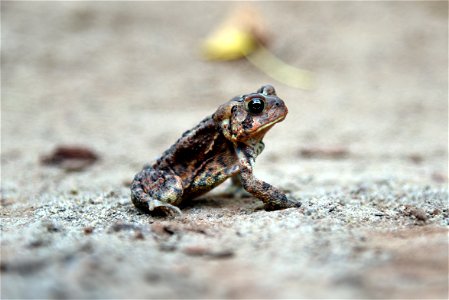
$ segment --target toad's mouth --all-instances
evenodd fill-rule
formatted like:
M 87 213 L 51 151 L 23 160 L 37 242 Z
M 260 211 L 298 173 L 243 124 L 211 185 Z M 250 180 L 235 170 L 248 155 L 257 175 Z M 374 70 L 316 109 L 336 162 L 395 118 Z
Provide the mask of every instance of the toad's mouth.
M 257 128 L 255 132 L 259 132 L 264 130 L 285 119 L 286 116 L 284 115 L 282 116 L 281 116 L 272 121 L 265 124 L 258 128 Z

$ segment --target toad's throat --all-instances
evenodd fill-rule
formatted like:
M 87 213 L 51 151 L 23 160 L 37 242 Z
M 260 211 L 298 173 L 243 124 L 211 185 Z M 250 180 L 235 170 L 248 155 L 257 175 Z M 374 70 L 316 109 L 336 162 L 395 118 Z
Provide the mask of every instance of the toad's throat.
M 233 133 L 230 139 L 234 142 L 238 141 L 240 135 L 240 137 L 241 138 L 248 138 L 258 136 L 259 138 L 263 136 L 267 130 L 268 130 L 277 123 L 280 122 L 285 119 L 285 115 L 284 115 L 277 118 L 272 121 L 262 125 L 251 131 L 241 132 L 239 136 L 239 134 L 237 133 Z

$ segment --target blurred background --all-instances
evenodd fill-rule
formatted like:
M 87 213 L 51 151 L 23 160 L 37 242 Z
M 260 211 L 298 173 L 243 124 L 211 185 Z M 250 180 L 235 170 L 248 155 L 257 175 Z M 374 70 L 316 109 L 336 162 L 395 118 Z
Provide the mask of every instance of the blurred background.
M 249 51 L 248 58 L 213 60 L 205 54 L 205 44 L 224 22 L 237 15 L 243 4 L 236 2 L 1 2 L 2 38 L 1 66 L 2 70 L 1 131 L 3 237 L 2 256 L 12 259 L 34 252 L 22 252 L 19 225 L 26 227 L 46 215 L 36 215 L 35 208 L 50 207 L 72 192 L 86 198 L 121 187 L 111 199 L 128 204 L 128 189 L 124 186 L 143 165 L 154 160 L 184 132 L 215 111 L 218 106 L 234 96 L 255 91 L 265 83 L 272 83 L 290 110 L 286 120 L 274 127 L 265 138 L 266 149 L 258 161 L 256 174 L 293 191 L 324 185 L 333 186 L 366 178 L 394 178 L 411 183 L 441 186 L 447 190 L 448 103 L 448 5 L 446 1 L 374 2 L 329 1 L 323 2 L 252 2 L 244 7 L 250 7 L 258 30 L 254 37 L 268 52 L 252 60 L 261 50 L 256 46 Z M 39 165 L 39 160 L 60 145 L 81 145 L 94 151 L 101 160 L 87 172 L 69 174 Z M 29 297 L 19 288 L 32 285 L 41 297 L 72 295 L 95 297 L 95 293 L 73 292 L 48 294 L 46 289 L 17 278 L 3 285 L 2 297 Z M 203 294 L 212 297 L 261 297 L 256 291 L 231 294 Z M 305 75 L 306 84 L 293 85 L 285 79 L 297 72 Z M 283 63 L 291 67 L 283 78 L 275 77 Z M 341 296 L 387 296 L 392 294 L 357 294 L 342 292 Z M 296 296 L 294 285 L 285 287 L 284 296 Z M 184 297 L 174 292 L 157 296 Z M 301 294 L 328 297 L 333 293 Z M 312 176 L 316 180 L 307 186 Z M 106 295 L 120 297 L 120 293 Z
M 116 3 L 112 4 L 79 2 L 45 3 L 17 3 L 7 2 L 2 4 L 3 22 L 3 95 L 2 99 L 4 150 L 15 147 L 43 150 L 56 143 L 87 143 L 110 155 L 114 152 L 139 160 L 156 155 L 176 139 L 179 133 L 191 127 L 233 96 L 254 91 L 264 83 L 272 83 L 289 107 L 290 113 L 285 122 L 275 127 L 267 137 L 280 146 L 283 152 L 293 153 L 304 144 L 344 144 L 361 156 L 384 155 L 401 156 L 416 153 L 444 158 L 447 141 L 447 36 L 445 2 L 420 3 L 361 3 L 265 2 L 252 4 L 264 22 L 269 38 L 268 49 L 276 56 L 292 66 L 308 70 L 314 75 L 314 89 L 302 90 L 290 87 L 269 77 L 244 59 L 232 61 L 209 61 L 204 59 L 201 50 L 202 43 L 221 22 L 234 11 L 238 3 L 144 3 Z

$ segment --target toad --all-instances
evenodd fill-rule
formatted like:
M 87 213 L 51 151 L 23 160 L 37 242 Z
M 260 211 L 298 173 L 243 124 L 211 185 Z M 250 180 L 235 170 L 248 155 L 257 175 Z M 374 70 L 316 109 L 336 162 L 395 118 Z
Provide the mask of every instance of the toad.
M 276 94 L 274 87 L 270 85 L 263 85 L 257 92 L 235 97 L 219 107 L 215 113 L 202 120 L 198 125 L 184 133 L 154 164 L 144 167 L 140 172 L 136 174 L 131 185 L 131 199 L 135 206 L 142 211 L 149 212 L 159 211 L 165 214 L 182 214 L 178 206 L 183 202 L 197 197 L 209 191 L 229 178 L 255 197 L 263 201 L 265 210 L 275 210 L 293 207 L 300 207 L 301 203 L 290 199 L 278 188 L 255 177 L 253 171 L 256 158 L 264 149 L 263 137 L 275 124 L 284 120 L 288 112 L 286 105 Z

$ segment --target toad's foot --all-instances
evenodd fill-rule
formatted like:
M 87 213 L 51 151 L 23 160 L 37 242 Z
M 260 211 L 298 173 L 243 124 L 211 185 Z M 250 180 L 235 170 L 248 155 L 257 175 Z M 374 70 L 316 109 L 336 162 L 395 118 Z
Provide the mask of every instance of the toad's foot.
M 148 202 L 148 210 L 151 212 L 155 211 L 156 213 L 158 210 L 162 211 L 168 215 L 182 215 L 182 214 L 181 210 L 177 207 L 168 203 L 154 199 L 150 199 Z
M 160 214 L 168 216 L 171 215 L 173 216 L 182 215 L 180 208 L 166 202 L 161 201 L 150 197 L 147 194 L 137 200 L 134 196 L 132 199 L 136 207 L 142 211 L 146 213 L 154 214 L 156 215 Z
M 269 211 L 280 210 L 290 208 L 297 208 L 301 207 L 302 203 L 298 200 L 285 197 L 282 201 L 271 201 L 265 204 L 263 208 L 265 209 L 263 210 Z

